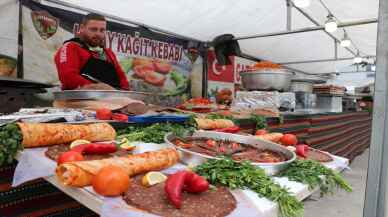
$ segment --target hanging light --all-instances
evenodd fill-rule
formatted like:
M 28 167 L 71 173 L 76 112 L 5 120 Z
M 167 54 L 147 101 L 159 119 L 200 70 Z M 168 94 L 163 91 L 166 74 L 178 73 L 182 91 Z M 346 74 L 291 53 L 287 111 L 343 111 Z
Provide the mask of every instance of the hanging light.
M 330 32 L 328 33 L 335 32 L 337 30 L 338 26 L 336 21 L 333 15 L 331 14 L 330 13 L 327 17 L 327 21 L 325 23 L 325 31 Z
M 349 47 L 351 45 L 351 41 L 346 32 L 344 30 L 344 38 L 341 40 L 340 45 L 343 47 Z
M 362 62 L 363 60 L 363 59 L 360 55 L 358 50 L 357 54 L 354 59 L 354 63 L 358 64 Z
M 310 4 L 310 0 L 294 0 L 293 2 L 296 7 L 301 8 L 305 8 L 309 6 Z

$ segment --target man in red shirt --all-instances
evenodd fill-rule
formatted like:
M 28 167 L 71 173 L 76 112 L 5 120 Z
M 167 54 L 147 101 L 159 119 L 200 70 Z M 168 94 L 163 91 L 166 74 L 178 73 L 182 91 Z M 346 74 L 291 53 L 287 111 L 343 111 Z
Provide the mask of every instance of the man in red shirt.
M 61 82 L 63 90 L 76 89 L 80 88 L 85 89 L 120 89 L 129 90 L 129 85 L 126 76 L 119 64 L 114 53 L 109 49 L 105 48 L 105 33 L 107 24 L 105 18 L 98 14 L 91 13 L 85 16 L 80 27 L 80 31 L 79 38 L 74 38 L 64 42 L 64 44 L 56 53 L 54 58 L 58 73 L 58 77 Z

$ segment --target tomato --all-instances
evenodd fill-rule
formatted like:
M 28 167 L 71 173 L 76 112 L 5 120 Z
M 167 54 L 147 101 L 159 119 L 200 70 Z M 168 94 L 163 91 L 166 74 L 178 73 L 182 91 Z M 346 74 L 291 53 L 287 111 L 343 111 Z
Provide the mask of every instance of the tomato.
M 240 145 L 237 143 L 232 143 L 232 150 L 236 150 L 236 149 L 240 148 Z
M 210 139 L 206 141 L 206 144 L 210 147 L 212 147 L 216 146 L 216 141 Z
M 155 86 L 163 86 L 166 79 L 167 78 L 163 75 L 159 73 L 153 71 L 146 73 L 145 78 L 145 80 L 146 82 Z
M 134 75 L 139 78 L 143 79 L 147 76 L 145 75 L 151 72 L 154 72 L 154 69 L 152 65 L 140 65 L 135 67 L 134 66 L 133 72 L 134 70 Z
M 127 191 L 131 183 L 131 181 L 128 174 L 121 168 L 117 166 L 110 165 L 110 166 L 103 167 L 96 175 L 92 180 L 92 184 L 94 191 L 101 195 L 106 196 L 118 196 Z
M 112 119 L 115 120 L 123 122 L 128 122 L 128 116 L 124 114 L 118 113 L 116 113 L 112 115 Z
M 81 153 L 74 151 L 67 151 L 69 152 L 65 152 L 60 155 L 57 160 L 57 164 L 59 165 L 66 162 L 81 161 L 85 160 L 84 159 L 83 155 Z
M 257 135 L 263 135 L 268 134 L 268 131 L 264 129 L 259 129 L 261 130 L 257 130 L 255 134 L 255 135 L 259 136 Z
M 171 71 L 172 67 L 169 63 L 159 61 L 155 61 L 154 64 L 155 69 L 156 71 L 161 73 L 163 74 L 167 74 Z
M 223 153 L 226 152 L 226 148 L 223 146 L 222 145 L 219 149 L 219 152 Z
M 291 134 L 285 134 L 281 137 L 280 141 L 282 145 L 287 146 L 295 146 L 298 142 L 297 137 L 295 135 Z
M 112 114 L 111 110 L 110 110 L 106 108 L 100 108 L 102 109 L 97 109 L 96 112 L 96 118 L 99 120 L 110 120 L 112 116 Z

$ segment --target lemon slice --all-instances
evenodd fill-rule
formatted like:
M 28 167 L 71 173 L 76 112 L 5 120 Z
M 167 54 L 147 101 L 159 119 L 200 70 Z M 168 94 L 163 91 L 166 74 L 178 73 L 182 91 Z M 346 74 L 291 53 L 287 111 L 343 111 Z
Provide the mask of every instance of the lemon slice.
M 123 138 L 120 142 L 119 144 L 120 148 L 125 149 L 125 150 L 130 151 L 136 148 L 136 145 L 134 143 L 130 143 L 128 139 L 127 138 Z
M 166 181 L 167 177 L 163 173 L 159 172 L 148 172 L 147 174 L 143 176 L 142 181 L 142 185 L 148 187 Z
M 70 149 L 71 149 L 79 145 L 86 144 L 92 143 L 91 142 L 87 140 L 77 139 L 79 140 L 74 140 L 70 145 Z

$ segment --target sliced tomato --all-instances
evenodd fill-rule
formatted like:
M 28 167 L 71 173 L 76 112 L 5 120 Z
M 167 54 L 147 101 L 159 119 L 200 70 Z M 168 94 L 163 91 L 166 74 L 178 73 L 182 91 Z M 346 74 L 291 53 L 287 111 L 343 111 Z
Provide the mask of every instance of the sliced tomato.
M 57 162 L 58 165 L 68 162 L 79 161 L 83 161 L 84 159 L 81 153 L 74 151 L 68 151 L 63 153 L 58 157 Z
M 163 86 L 166 79 L 166 77 L 162 74 L 158 73 L 154 71 L 149 71 L 151 72 L 147 72 L 145 76 L 145 80 L 146 82 L 155 86 Z
M 123 122 L 128 122 L 128 116 L 124 114 L 118 113 L 116 113 L 112 115 L 112 119 L 115 120 Z
M 154 71 L 154 67 L 151 65 L 139 65 L 141 66 L 136 66 L 133 71 L 134 71 L 134 75 L 139 78 L 144 79 L 146 76 L 146 74 Z
M 259 129 L 261 130 L 257 130 L 255 134 L 256 135 L 263 135 L 268 134 L 268 131 L 264 129 Z
M 154 65 L 156 71 L 161 73 L 163 74 L 167 74 L 171 71 L 172 67 L 169 63 L 166 62 L 156 61 L 155 60 Z
M 112 114 L 111 110 L 110 110 L 106 108 L 99 108 L 101 109 L 97 109 L 96 112 L 96 118 L 99 120 L 110 120 L 112 116 Z
M 210 139 L 206 141 L 206 144 L 210 147 L 214 147 L 216 145 L 216 141 Z

